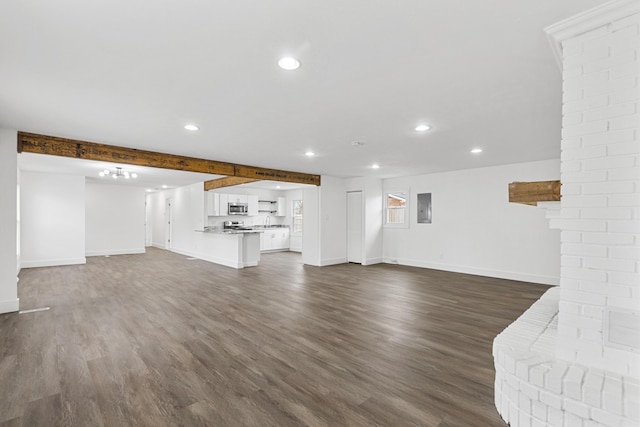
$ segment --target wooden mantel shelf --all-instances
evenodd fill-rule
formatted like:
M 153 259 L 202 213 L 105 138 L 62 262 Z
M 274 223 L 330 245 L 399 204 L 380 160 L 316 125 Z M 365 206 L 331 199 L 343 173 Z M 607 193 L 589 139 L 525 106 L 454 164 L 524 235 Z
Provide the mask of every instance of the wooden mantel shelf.
M 555 201 L 560 201 L 561 197 L 561 191 L 560 193 L 561 184 L 559 180 L 553 181 L 523 182 L 513 182 L 509 184 L 509 202 L 514 203 L 518 203 L 537 206 L 538 202 Z

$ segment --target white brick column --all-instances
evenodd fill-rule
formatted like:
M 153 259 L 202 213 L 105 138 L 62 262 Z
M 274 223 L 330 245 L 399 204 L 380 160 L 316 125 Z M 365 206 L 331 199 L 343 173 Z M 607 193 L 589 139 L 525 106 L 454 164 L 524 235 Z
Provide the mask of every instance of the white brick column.
M 608 3 L 546 29 L 563 73 L 563 123 L 561 149 L 562 198 L 559 217 L 551 219 L 551 227 L 561 229 L 561 277 L 559 289 L 554 287 L 494 340 L 493 351 L 496 369 L 495 402 L 500 415 L 513 427 L 552 426 L 569 427 L 640 426 L 640 30 L 640 0 L 619 0 Z
M 557 355 L 560 359 L 625 375 L 640 377 L 640 144 L 638 132 L 640 120 L 639 56 L 640 42 L 640 1 L 617 1 L 558 24 L 548 30 L 560 45 L 563 77 L 563 123 L 561 149 L 561 170 L 562 196 L 560 217 L 554 225 L 561 229 L 561 290 L 559 312 Z

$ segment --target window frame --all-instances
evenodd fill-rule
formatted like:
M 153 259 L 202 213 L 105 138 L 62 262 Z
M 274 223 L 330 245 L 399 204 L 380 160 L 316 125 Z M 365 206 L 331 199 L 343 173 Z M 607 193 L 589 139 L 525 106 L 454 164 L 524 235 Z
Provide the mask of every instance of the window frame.
M 383 227 L 390 228 L 409 228 L 410 220 L 410 199 L 411 195 L 409 189 L 403 188 L 405 189 L 397 189 L 385 190 L 383 194 Z M 390 208 L 388 203 L 389 199 L 389 195 L 395 195 L 398 194 L 404 194 L 405 198 L 404 211 L 404 221 L 401 223 L 392 223 L 388 222 L 389 216 L 389 210 Z
M 302 199 L 293 199 L 291 205 L 291 235 L 300 235 L 303 233 L 304 223 L 304 204 Z M 296 208 L 296 202 L 300 202 L 302 209 L 302 214 L 298 215 L 295 214 Z M 296 229 L 296 218 L 301 220 L 300 230 L 298 232 Z

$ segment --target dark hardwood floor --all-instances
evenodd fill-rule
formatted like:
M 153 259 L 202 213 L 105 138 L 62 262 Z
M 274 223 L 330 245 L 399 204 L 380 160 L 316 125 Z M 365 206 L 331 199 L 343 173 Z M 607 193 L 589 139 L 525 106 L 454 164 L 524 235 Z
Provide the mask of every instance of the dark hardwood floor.
M 237 270 L 151 248 L 147 254 L 88 258 L 87 265 L 26 269 L 20 273 L 19 295 L 22 310 L 50 306 L 50 311 L 0 315 L 0 426 L 369 426 L 504 426 L 493 405 L 494 372 L 491 351 L 492 339 L 546 290 L 547 286 L 393 265 L 362 266 L 350 264 L 318 268 L 302 265 L 298 253 L 263 254 L 260 267 Z

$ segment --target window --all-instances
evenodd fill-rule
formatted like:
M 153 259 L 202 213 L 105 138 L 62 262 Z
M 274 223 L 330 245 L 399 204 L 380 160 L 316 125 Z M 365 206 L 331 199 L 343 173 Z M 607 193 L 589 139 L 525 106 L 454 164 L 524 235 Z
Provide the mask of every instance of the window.
M 303 224 L 303 200 L 293 200 L 293 212 L 292 229 L 292 233 L 302 234 L 302 230 Z
M 407 212 L 407 192 L 398 191 L 396 192 L 386 192 L 385 209 L 385 225 L 394 226 L 404 226 L 408 223 Z

